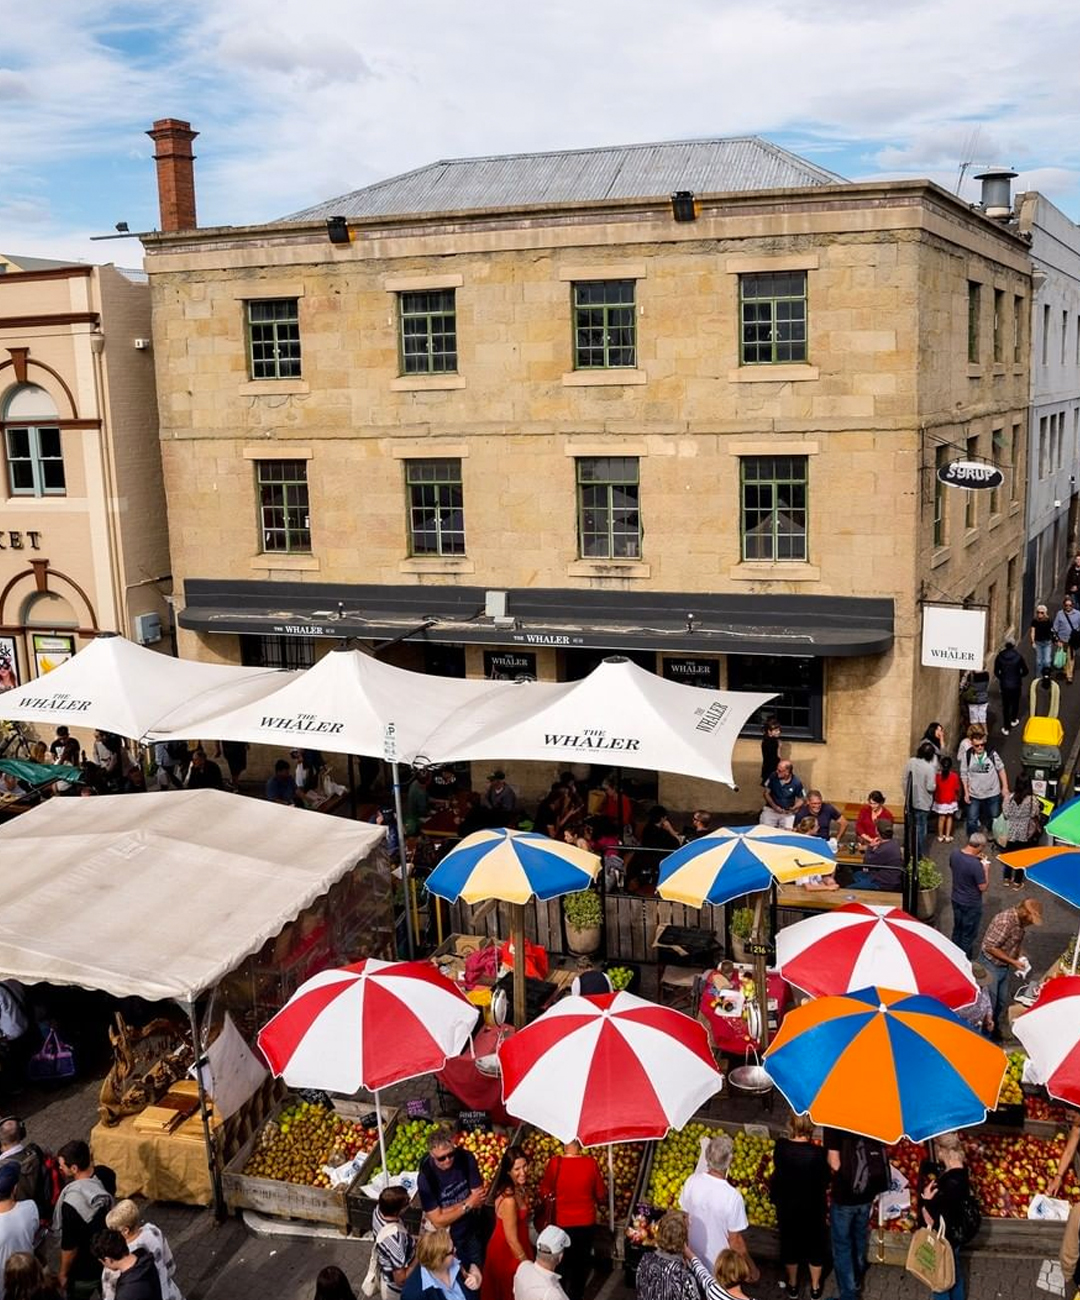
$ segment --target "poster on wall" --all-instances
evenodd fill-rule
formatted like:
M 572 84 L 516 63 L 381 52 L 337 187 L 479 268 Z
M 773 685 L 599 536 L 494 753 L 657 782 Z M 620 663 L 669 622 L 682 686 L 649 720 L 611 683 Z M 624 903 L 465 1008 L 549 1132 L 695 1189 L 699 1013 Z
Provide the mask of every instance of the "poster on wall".
M 939 606 L 923 605 L 923 617 L 921 665 L 953 669 L 982 671 L 984 664 L 987 613 L 985 609 L 967 609 L 955 606 Z
M 42 676 L 71 659 L 75 652 L 74 636 L 66 634 L 35 634 L 32 639 L 35 670 L 37 676 Z
M 720 690 L 719 660 L 714 660 L 686 657 L 665 657 L 663 659 L 663 677 L 673 681 L 714 690 Z
M 8 691 L 19 686 L 18 659 L 14 638 L 6 637 L 0 637 L 0 693 Z
M 537 675 L 536 653 L 517 651 L 484 651 L 483 657 L 485 677 L 491 680 L 517 680 L 523 678 L 535 680 Z

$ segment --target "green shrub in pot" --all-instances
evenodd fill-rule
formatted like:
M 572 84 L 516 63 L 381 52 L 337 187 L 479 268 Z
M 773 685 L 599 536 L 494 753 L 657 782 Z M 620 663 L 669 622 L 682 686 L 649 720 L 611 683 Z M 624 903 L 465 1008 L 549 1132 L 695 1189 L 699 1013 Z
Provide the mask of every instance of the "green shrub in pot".
M 600 900 L 596 891 L 591 888 L 567 895 L 563 897 L 563 909 L 566 922 L 577 929 L 587 929 L 601 925 L 602 913 Z

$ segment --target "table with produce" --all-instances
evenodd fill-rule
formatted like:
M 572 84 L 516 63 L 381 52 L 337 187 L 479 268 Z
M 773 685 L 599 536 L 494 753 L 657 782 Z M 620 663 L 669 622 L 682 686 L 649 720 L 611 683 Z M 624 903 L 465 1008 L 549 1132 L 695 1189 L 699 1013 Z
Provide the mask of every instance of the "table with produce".
M 717 1050 L 730 1055 L 743 1055 L 749 1050 L 758 1046 L 758 1039 L 750 1030 L 747 1017 L 748 1009 L 758 1004 L 753 968 L 735 965 L 729 978 L 714 970 L 705 979 L 699 1003 L 699 1011 L 708 1028 Z M 782 1020 L 789 994 L 788 985 L 776 971 L 767 973 L 767 988 L 769 1008 L 778 1025 Z

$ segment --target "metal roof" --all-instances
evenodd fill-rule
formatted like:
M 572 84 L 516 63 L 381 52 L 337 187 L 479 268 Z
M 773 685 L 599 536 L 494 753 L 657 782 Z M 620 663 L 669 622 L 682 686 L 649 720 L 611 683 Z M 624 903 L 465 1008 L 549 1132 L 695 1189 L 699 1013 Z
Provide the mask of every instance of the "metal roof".
M 439 161 L 324 202 L 280 219 L 284 222 L 317 220 L 332 216 L 358 218 L 622 199 L 655 199 L 683 189 L 700 194 L 840 184 L 845 180 L 762 138 L 751 136 L 620 146 Z

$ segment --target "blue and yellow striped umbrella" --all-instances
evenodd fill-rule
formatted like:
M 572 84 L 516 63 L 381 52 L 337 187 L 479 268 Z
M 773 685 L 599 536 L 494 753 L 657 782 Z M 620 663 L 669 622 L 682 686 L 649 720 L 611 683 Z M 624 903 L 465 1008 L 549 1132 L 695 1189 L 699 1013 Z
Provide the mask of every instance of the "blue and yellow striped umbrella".
M 451 902 L 463 901 L 470 904 L 493 899 L 522 905 L 533 897 L 546 900 L 587 889 L 600 868 L 600 858 L 596 855 L 538 833 L 499 828 L 479 830 L 468 836 L 441 860 L 425 883 L 430 892 Z
M 657 891 L 661 898 L 695 907 L 708 903 L 719 905 L 748 894 L 765 890 L 775 881 L 782 883 L 833 871 L 836 856 L 825 839 L 763 825 L 721 828 L 684 845 L 662 860 Z
M 956 1014 L 932 997 L 872 987 L 848 994 L 817 998 L 787 1013 L 765 1057 L 766 1069 L 796 1113 L 808 1112 L 816 1124 L 852 1131 L 890 1144 L 905 1136 L 917 1142 L 950 1130 L 980 1124 L 997 1102 L 1008 1064 L 1004 1052 L 958 1018 Z

